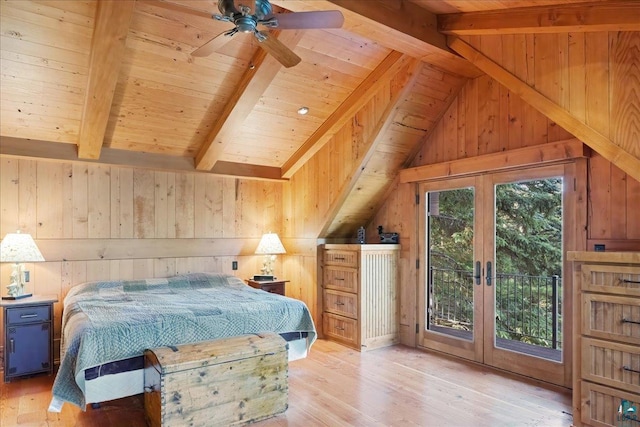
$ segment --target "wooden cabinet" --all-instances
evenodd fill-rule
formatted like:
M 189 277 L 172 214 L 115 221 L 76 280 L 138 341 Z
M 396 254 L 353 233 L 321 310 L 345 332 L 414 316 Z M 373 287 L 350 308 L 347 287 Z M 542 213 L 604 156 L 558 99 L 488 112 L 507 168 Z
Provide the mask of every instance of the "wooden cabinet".
M 573 388 L 574 426 L 631 426 L 640 423 L 640 342 L 640 252 L 568 252 L 568 260 L 573 261 L 573 275 L 576 288 L 574 306 L 576 310 L 573 327 L 574 339 Z
M 328 244 L 320 246 L 320 264 L 322 289 L 323 331 L 324 337 L 363 351 L 397 343 L 399 339 L 398 261 L 400 245 L 390 244 L 374 244 L 370 245 L 350 244 Z
M 256 281 L 252 279 L 245 280 L 248 285 L 254 288 L 262 290 L 266 292 L 273 293 L 285 296 L 285 284 L 287 280 L 262 281 Z
M 5 329 L 4 364 L 4 381 L 9 383 L 10 379 L 42 373 L 53 373 L 53 303 L 57 301 L 56 296 L 35 296 L 18 300 L 0 300 L 0 305 L 3 309 Z

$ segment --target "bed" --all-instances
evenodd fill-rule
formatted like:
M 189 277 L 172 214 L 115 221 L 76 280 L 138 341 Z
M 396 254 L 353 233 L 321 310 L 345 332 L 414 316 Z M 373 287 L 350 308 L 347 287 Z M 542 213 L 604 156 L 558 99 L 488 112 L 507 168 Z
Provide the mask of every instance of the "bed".
M 61 360 L 52 391 L 53 397 L 48 411 L 59 412 L 65 402 L 75 404 L 84 410 L 87 404 L 101 402 L 142 393 L 144 383 L 142 363 L 144 349 L 168 346 L 265 331 L 277 332 L 288 341 L 289 361 L 305 357 L 316 338 L 316 330 L 307 307 L 303 302 L 249 287 L 235 276 L 211 273 L 194 273 L 169 278 L 123 281 L 90 282 L 73 287 L 65 298 L 62 321 Z

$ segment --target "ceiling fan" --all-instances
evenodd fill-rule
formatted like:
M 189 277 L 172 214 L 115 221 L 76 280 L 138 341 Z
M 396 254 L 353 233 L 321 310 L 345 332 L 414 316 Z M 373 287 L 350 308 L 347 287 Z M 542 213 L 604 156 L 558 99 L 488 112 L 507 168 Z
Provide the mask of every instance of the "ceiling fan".
M 267 32 L 262 32 L 257 29 L 258 25 L 275 29 L 305 29 L 328 28 L 340 28 L 344 22 L 344 18 L 341 12 L 336 10 L 328 11 L 321 11 L 282 13 L 272 14 L 272 7 L 268 0 L 218 0 L 218 8 L 221 14 L 213 14 L 212 19 L 233 23 L 235 27 L 219 34 L 194 51 L 191 55 L 198 57 L 208 56 L 230 40 L 233 35 L 239 32 L 252 33 L 259 43 L 260 47 L 270 54 L 285 67 L 292 67 L 299 63 L 301 59 L 290 49 Z M 250 3 L 250 6 L 242 3 Z

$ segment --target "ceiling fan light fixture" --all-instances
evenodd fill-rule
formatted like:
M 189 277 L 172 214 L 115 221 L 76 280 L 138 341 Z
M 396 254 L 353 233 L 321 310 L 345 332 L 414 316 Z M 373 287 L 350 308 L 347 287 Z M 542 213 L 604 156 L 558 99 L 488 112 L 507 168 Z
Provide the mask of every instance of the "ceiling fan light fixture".
M 256 31 L 256 21 L 251 17 L 243 16 L 235 20 L 236 27 L 239 32 L 248 33 L 252 33 Z
M 277 34 L 259 31 L 257 27 L 275 28 L 279 30 L 293 29 L 340 28 L 344 22 L 344 17 L 339 10 L 278 13 L 272 16 L 272 7 L 268 0 L 218 0 L 218 8 L 221 14 L 212 14 L 213 19 L 234 24 L 234 29 L 225 31 L 217 35 L 193 51 L 191 55 L 195 57 L 207 56 L 219 49 L 236 33 L 252 33 L 262 49 L 272 56 L 285 67 L 289 68 L 298 64 L 302 59 L 277 38 Z
M 309 108 L 305 106 L 301 106 L 297 111 L 298 114 L 301 115 L 305 115 L 309 112 Z

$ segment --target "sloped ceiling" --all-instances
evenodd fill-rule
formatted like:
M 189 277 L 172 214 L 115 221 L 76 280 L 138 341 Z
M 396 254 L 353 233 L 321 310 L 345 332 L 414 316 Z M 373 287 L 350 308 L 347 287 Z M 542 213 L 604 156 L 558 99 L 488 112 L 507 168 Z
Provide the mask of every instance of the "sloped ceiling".
M 638 2 L 598 2 L 587 5 L 577 0 L 506 1 L 352 0 L 273 0 L 274 12 L 340 10 L 346 18 L 342 29 L 283 30 L 272 34 L 303 59 L 296 67 L 284 68 L 248 34 L 237 33 L 229 42 L 208 57 L 192 57 L 190 53 L 232 25 L 210 18 L 217 10 L 216 0 L 58 1 L 9 0 L 1 2 L 1 52 L 0 153 L 208 173 L 256 179 L 287 180 L 359 111 L 381 85 L 388 84 L 403 70 L 408 71 L 397 99 L 391 100 L 367 145 L 361 169 L 347 185 L 342 204 L 336 207 L 324 233 L 335 235 L 370 214 L 398 172 L 408 162 L 467 79 L 489 72 L 481 63 L 453 46 L 447 35 L 468 34 L 472 29 L 494 25 L 494 31 L 588 31 L 592 29 L 638 29 Z M 304 105 L 310 112 L 302 117 L 296 111 Z M 496 28 L 512 22 L 512 29 Z M 517 18 L 526 15 L 534 21 Z

